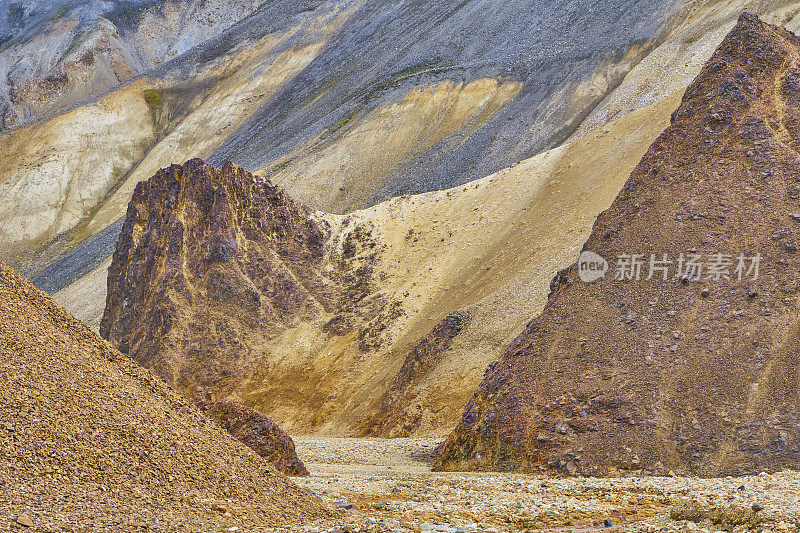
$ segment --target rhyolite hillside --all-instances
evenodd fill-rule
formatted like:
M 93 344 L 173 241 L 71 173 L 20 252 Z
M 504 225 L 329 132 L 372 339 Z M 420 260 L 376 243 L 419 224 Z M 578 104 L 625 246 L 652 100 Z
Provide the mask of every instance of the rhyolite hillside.
M 203 1 L 26 3 L 10 5 L 0 59 L 0 70 L 8 68 L 5 111 L 15 128 L 0 135 L 0 256 L 21 269 L 51 294 L 84 276 L 110 256 L 134 185 L 169 165 L 200 156 L 219 167 L 227 160 L 267 176 L 309 207 L 341 213 L 372 205 L 395 195 L 443 189 L 489 175 L 635 111 L 669 98 L 686 86 L 734 22 L 740 10 L 749 7 L 773 22 L 794 27 L 798 21 L 795 4 L 780 1 L 736 6 L 715 2 L 682 6 L 672 1 L 542 2 L 537 1 L 403 2 L 392 4 L 346 0 L 318 2 L 286 0 L 268 3 Z
M 685 89 L 746 7 L 771 22 L 796 30 L 800 22 L 796 5 L 786 1 L 688 4 L 669 2 L 548 2 L 386 3 L 357 1 L 228 3 L 209 1 L 127 3 L 123 14 L 109 2 L 98 13 L 75 1 L 54 21 L 56 12 L 25 10 L 24 26 L 0 53 L 0 65 L 17 64 L 28 38 L 62 43 L 51 47 L 61 65 L 81 58 L 75 50 L 60 58 L 76 32 L 96 23 L 118 33 L 122 49 L 143 50 L 133 76 L 91 94 L 68 84 L 43 100 L 53 113 L 30 112 L 27 119 L 0 135 L 0 257 L 6 258 L 96 331 L 105 309 L 107 273 L 135 186 L 161 169 L 199 156 L 218 168 L 227 160 L 264 178 L 332 224 L 334 238 L 346 216 L 370 228 L 382 248 L 376 269 L 389 277 L 367 289 L 404 312 L 382 331 L 380 343 L 352 342 L 298 316 L 281 320 L 302 342 L 280 334 L 264 350 L 287 353 L 287 371 L 276 379 L 255 378 L 242 383 L 239 398 L 291 431 L 321 431 L 337 434 L 444 434 L 454 424 L 486 367 L 543 307 L 553 274 L 573 262 L 598 213 L 608 207 L 649 145 L 665 128 Z M 102 55 L 75 79 L 106 79 L 102 47 Z M 308 369 L 319 369 L 325 385 L 319 395 L 298 396 L 295 389 L 320 380 Z M 455 331 L 446 326 L 453 313 L 472 317 Z M 354 322 L 350 333 L 369 336 L 370 322 Z M 399 374 L 412 376 L 404 388 L 389 385 Z M 96 41 L 81 38 L 78 51 Z M 27 96 L 14 109 L 33 105 Z M 368 385 L 379 378 L 386 388 Z
M 609 474 L 637 471 L 720 476 L 798 468 L 800 464 L 800 405 L 797 292 L 800 285 L 797 250 L 800 179 L 798 132 L 800 125 L 800 38 L 745 13 L 686 92 L 667 129 L 650 147 L 609 209 L 601 213 L 584 248 L 618 264 L 604 277 L 588 284 L 579 279 L 576 264 L 559 275 L 543 312 L 532 320 L 495 363 L 489 366 L 481 383 L 443 447 L 438 464 L 439 469 L 520 470 L 591 474 Z M 640 279 L 634 274 L 620 280 L 615 274 L 621 255 L 642 253 L 646 259 Z M 662 269 L 648 280 L 650 253 L 662 261 L 665 253 L 673 262 L 665 280 Z M 678 263 L 680 255 L 700 255 L 704 270 L 689 272 Z M 748 258 L 739 271 L 739 254 L 760 258 L 757 274 Z

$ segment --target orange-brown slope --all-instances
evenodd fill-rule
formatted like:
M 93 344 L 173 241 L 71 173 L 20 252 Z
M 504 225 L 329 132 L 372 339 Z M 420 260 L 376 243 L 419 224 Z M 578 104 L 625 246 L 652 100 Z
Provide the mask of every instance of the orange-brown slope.
M 460 421 L 443 446 L 437 468 L 540 470 L 591 473 L 612 473 L 633 469 L 717 475 L 800 467 L 800 391 L 798 387 L 798 239 L 800 235 L 800 157 L 797 139 L 800 123 L 800 71 L 797 36 L 744 14 L 687 91 L 668 129 L 654 142 L 611 207 L 600 216 L 583 250 L 596 252 L 613 264 L 605 277 L 592 283 L 581 282 L 576 264 L 562 274 L 545 308 L 489 369 Z M 645 254 L 641 280 L 616 280 L 615 272 L 622 254 Z M 705 268 L 699 280 L 677 274 L 679 254 L 701 253 Z M 716 254 L 731 254 L 730 279 L 710 280 L 708 266 Z M 736 275 L 739 254 L 761 255 L 759 274 Z M 675 261 L 665 281 L 660 270 L 648 281 L 650 254 Z
M 245 447 L 234 440 L 149 373 L 112 348 L 9 267 L 0 263 L 0 430 L 0 527 L 7 529 L 13 521 L 50 530 L 130 530 L 140 528 L 162 531 L 213 529 L 220 525 L 267 526 L 326 518 L 327 514 L 313 496 L 296 486 Z

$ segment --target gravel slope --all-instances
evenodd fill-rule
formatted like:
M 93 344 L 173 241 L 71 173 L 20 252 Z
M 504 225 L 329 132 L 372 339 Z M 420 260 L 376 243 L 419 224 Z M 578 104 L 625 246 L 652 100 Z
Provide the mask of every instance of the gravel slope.
M 0 416 L 0 529 L 6 529 L 13 523 L 38 527 L 44 530 L 131 530 L 140 527 L 155 531 L 195 531 L 225 525 L 260 527 L 327 518 L 328 513 L 319 502 L 208 420 L 155 377 L 113 349 L 13 270 L 0 263 Z

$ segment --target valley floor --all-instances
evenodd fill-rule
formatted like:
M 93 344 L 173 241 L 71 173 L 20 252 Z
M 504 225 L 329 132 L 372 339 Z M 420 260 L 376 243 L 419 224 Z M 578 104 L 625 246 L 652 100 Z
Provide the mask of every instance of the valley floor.
M 650 532 L 725 530 L 797 531 L 800 520 L 800 473 L 792 472 L 736 478 L 705 479 L 678 477 L 620 478 L 557 478 L 505 473 L 431 473 L 429 465 L 434 450 L 440 441 L 433 439 L 352 439 L 295 437 L 296 450 L 312 474 L 306 478 L 294 478 L 297 483 L 312 490 L 324 501 L 342 509 L 338 524 L 308 525 L 305 532 L 412 531 L 449 532 L 539 530 L 578 532 L 604 529 L 609 519 L 615 530 Z

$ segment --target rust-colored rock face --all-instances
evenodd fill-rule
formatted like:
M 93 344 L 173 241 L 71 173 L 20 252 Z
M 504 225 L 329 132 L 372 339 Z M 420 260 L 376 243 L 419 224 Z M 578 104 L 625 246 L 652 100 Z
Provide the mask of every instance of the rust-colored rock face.
M 269 418 L 260 413 L 231 402 L 199 402 L 198 406 L 232 435 L 252 449 L 260 456 L 272 463 L 278 470 L 289 476 L 308 476 L 309 472 L 297 455 L 293 440 Z
M 197 159 L 159 171 L 153 178 L 136 186 L 109 273 L 107 303 L 100 330 L 101 335 L 192 398 L 204 398 L 207 392 L 224 399 L 265 354 L 260 345 L 287 328 L 328 311 L 339 311 L 336 323 L 344 329 L 353 314 L 375 302 L 359 301 L 358 295 L 370 288 L 369 272 L 341 279 L 341 271 L 326 271 L 322 268 L 338 260 L 326 255 L 329 227 L 266 180 L 262 180 L 229 163 L 217 170 Z M 344 248 L 342 261 L 359 253 L 361 244 L 356 238 Z
M 584 248 L 618 264 L 622 254 L 644 253 L 641 279 L 616 280 L 614 266 L 605 277 L 588 284 L 580 280 L 577 264 L 562 273 L 543 313 L 532 321 L 495 364 L 489 367 L 480 386 L 442 450 L 437 467 L 615 474 L 628 470 L 722 475 L 800 467 L 800 343 L 797 302 L 800 230 L 800 87 L 799 38 L 745 13 L 686 92 L 671 124 L 650 148 L 611 207 L 600 216 Z M 676 261 L 680 253 L 702 254 L 705 269 L 700 280 L 676 275 L 677 263 L 664 281 L 660 271 L 647 281 L 650 253 Z M 710 280 L 708 267 L 716 253 L 733 255 L 729 279 Z M 739 253 L 762 256 L 757 280 L 751 271 L 739 280 L 735 272 Z
M 291 381 L 285 385 L 296 390 L 288 400 L 264 393 L 248 403 L 242 392 L 248 383 L 282 383 L 287 373 L 312 382 L 305 369 L 312 366 L 307 360 L 285 359 L 293 346 L 305 346 L 297 331 L 328 339 L 347 335 L 356 350 L 371 350 L 382 343 L 384 327 L 397 313 L 377 290 L 372 267 L 380 248 L 372 239 L 368 227 L 334 220 L 349 227 L 332 236 L 331 223 L 322 215 L 312 213 L 269 182 L 228 163 L 218 170 L 197 159 L 161 170 L 149 180 L 138 185 L 133 196 L 109 272 L 106 310 L 100 327 L 101 335 L 195 402 L 211 397 L 221 402 L 211 407 L 210 414 L 235 436 L 289 475 L 303 475 L 307 472 L 295 453 L 291 439 L 273 423 L 275 409 L 293 408 L 298 401 L 326 390 L 321 385 Z M 268 405 L 270 418 L 261 414 Z

